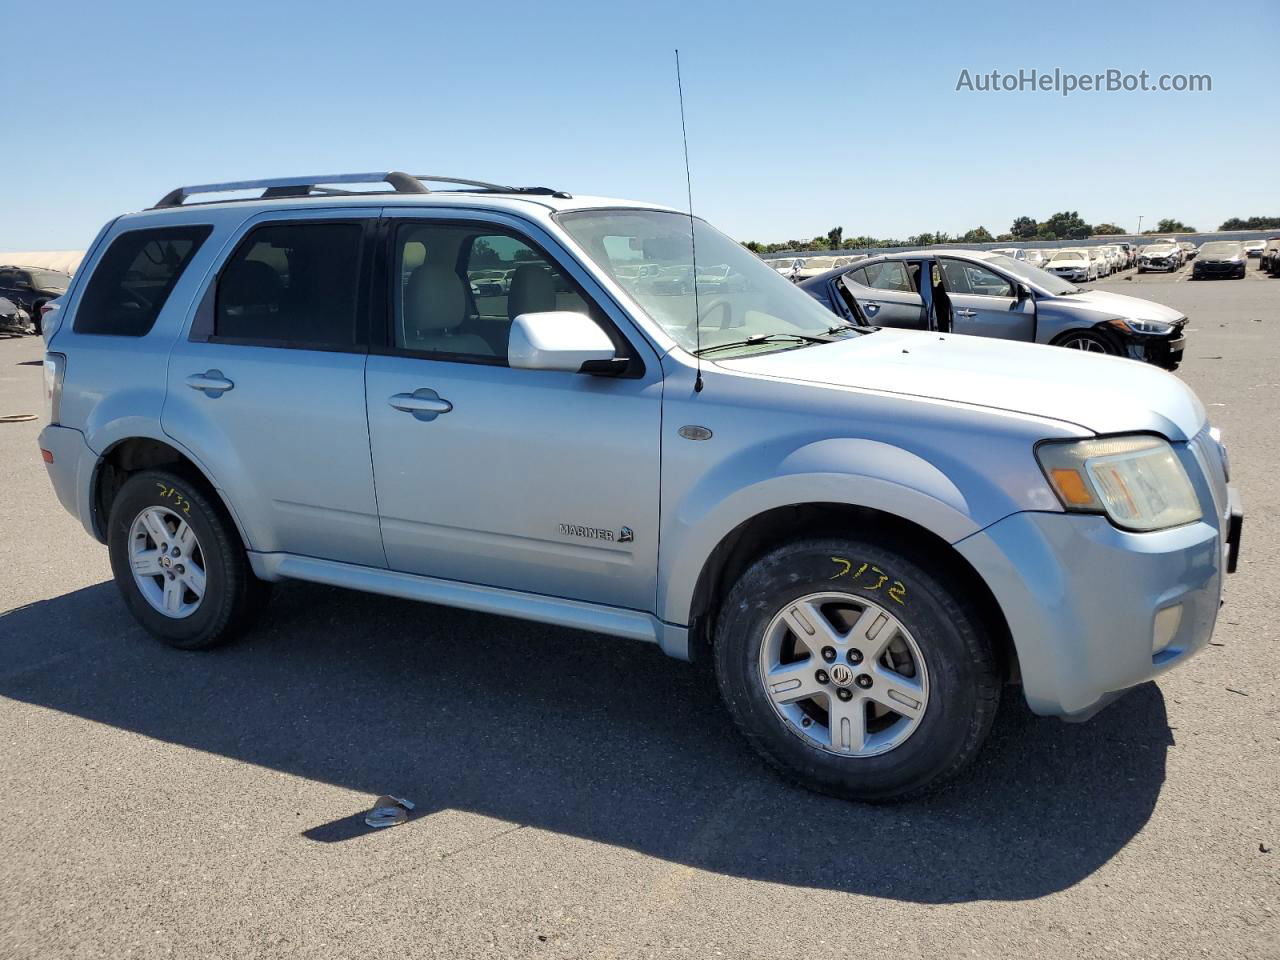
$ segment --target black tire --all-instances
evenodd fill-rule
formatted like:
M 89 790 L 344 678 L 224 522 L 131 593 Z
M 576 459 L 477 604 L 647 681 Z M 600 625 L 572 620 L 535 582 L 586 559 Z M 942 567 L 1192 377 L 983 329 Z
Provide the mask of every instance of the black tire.
M 725 599 L 716 628 L 714 655 L 716 676 L 724 702 L 737 727 L 756 751 L 785 777 L 809 789 L 848 799 L 875 802 L 896 800 L 936 790 L 973 760 L 988 734 L 999 704 L 1002 682 L 991 642 L 980 616 L 934 562 L 913 558 L 909 553 L 868 540 L 832 539 L 799 542 L 777 549 L 751 565 Z M 777 613 L 802 596 L 833 589 L 833 571 L 840 580 L 839 591 L 888 606 L 915 639 L 925 661 L 929 687 L 927 703 L 917 726 L 898 746 L 876 756 L 839 755 L 812 743 L 776 711 L 761 680 L 759 659 L 767 628 Z M 889 602 L 884 589 L 875 589 L 876 577 L 850 579 L 843 558 L 880 569 L 891 578 L 887 584 L 903 586 L 904 605 Z
M 131 613 L 147 631 L 170 646 L 187 650 L 208 649 L 236 638 L 249 624 L 268 599 L 270 585 L 253 576 L 242 540 L 225 510 L 210 497 L 201 485 L 167 471 L 149 470 L 134 474 L 121 488 L 112 505 L 108 525 L 108 548 L 114 579 Z M 196 610 L 184 619 L 173 619 L 151 606 L 135 581 L 129 560 L 129 536 L 134 521 L 147 507 L 162 506 L 181 514 L 196 535 L 205 571 L 205 591 Z
M 1122 356 L 1123 352 L 1120 345 L 1113 337 L 1102 331 L 1090 329 L 1091 330 L 1075 330 L 1061 336 L 1053 345 L 1075 349 L 1086 349 L 1073 345 L 1077 342 L 1085 342 L 1098 347 L 1087 352 L 1100 353 L 1113 356 Z

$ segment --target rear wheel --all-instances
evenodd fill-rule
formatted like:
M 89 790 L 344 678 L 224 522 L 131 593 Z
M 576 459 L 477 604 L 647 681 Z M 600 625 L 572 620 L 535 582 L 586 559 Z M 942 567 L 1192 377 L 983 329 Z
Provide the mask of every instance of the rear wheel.
M 778 549 L 750 566 L 726 599 L 716 631 L 715 668 L 723 699 L 739 730 L 768 763 L 804 787 L 847 798 L 870 801 L 897 799 L 937 788 L 972 760 L 986 737 L 997 708 L 1001 686 L 995 659 L 980 619 L 963 599 L 963 592 L 904 552 L 864 540 L 804 541 Z
M 211 500 L 200 486 L 167 471 L 143 471 L 130 478 L 121 488 L 112 505 L 108 527 L 108 547 L 115 581 L 130 611 L 143 627 L 162 641 L 181 649 L 203 649 L 230 640 L 245 628 L 266 599 L 269 586 L 252 575 L 241 538 L 225 512 Z

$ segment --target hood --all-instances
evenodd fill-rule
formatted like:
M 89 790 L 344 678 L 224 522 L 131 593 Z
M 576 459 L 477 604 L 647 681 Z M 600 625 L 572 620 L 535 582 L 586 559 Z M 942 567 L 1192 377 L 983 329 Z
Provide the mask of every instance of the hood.
M 1100 434 L 1152 431 L 1174 441 L 1187 441 L 1202 429 L 1206 414 L 1198 398 L 1181 380 L 1153 366 L 1137 361 L 1054 347 L 987 338 L 886 329 L 870 334 L 825 344 L 731 360 L 716 361 L 717 365 L 740 373 L 839 387 L 851 387 L 974 405 L 1068 422 Z
M 1112 292 L 1097 290 L 1088 290 L 1077 293 L 1055 297 L 1050 299 L 1054 306 L 1075 304 L 1111 317 L 1121 317 L 1175 323 L 1186 318 L 1182 313 L 1172 308 L 1144 299 Z

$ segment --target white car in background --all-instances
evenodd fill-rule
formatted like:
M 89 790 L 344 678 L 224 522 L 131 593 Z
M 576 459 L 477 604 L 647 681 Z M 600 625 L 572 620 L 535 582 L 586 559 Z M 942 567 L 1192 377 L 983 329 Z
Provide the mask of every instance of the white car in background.
M 1108 257 L 1110 264 L 1110 272 L 1115 273 L 1124 269 L 1126 265 L 1126 259 L 1121 248 L 1115 245 L 1108 244 L 1101 247 Z
M 1055 251 L 1046 266 L 1047 271 L 1072 282 L 1082 282 L 1098 279 L 1098 263 L 1085 248 L 1066 248 Z
M 1041 249 L 1025 249 L 1026 262 L 1033 266 L 1043 269 L 1045 268 L 1054 251 Z
M 1142 248 L 1138 260 L 1138 272 L 1143 273 L 1151 270 L 1172 271 L 1176 270 L 1182 266 L 1182 252 L 1175 243 L 1163 242 L 1156 242 Z
M 806 258 L 801 262 L 801 266 L 788 276 L 796 281 L 814 276 L 836 267 L 838 258 L 824 255 Z
M 804 268 L 806 261 L 802 258 L 786 258 L 776 260 L 768 261 L 769 264 L 776 272 L 790 280 L 795 280 L 799 271 Z
M 1024 261 L 1028 260 L 1027 251 L 1021 248 L 992 248 L 989 252 L 1003 255 L 1015 260 Z

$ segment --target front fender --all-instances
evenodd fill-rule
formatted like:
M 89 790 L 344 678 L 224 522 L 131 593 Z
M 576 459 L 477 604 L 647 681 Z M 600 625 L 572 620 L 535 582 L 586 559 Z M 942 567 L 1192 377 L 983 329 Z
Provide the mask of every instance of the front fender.
M 729 533 L 746 521 L 775 508 L 810 503 L 837 503 L 870 508 L 913 522 L 953 544 L 1018 508 L 998 489 L 964 492 L 940 469 L 915 453 L 882 441 L 850 438 L 827 438 L 787 451 L 745 450 L 710 470 L 676 503 L 664 522 L 659 562 L 658 613 L 668 623 L 688 624 L 695 587 L 706 559 Z

